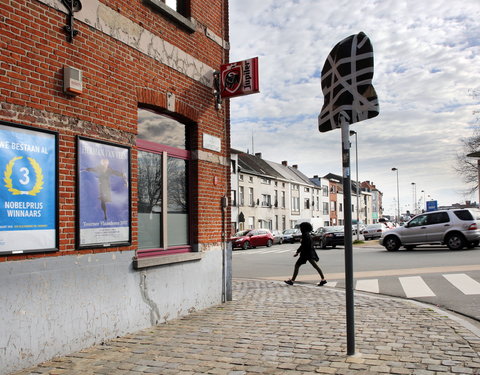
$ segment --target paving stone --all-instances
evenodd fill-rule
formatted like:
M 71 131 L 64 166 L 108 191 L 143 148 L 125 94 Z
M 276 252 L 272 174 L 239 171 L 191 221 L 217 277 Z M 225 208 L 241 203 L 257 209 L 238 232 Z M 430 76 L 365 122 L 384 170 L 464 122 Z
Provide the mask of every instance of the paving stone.
M 37 366 L 11 375 L 63 374 L 74 375 L 111 375 L 180 374 L 185 375 L 208 374 L 222 375 L 273 374 L 303 375 L 322 374 L 398 374 L 424 375 L 439 374 L 480 374 L 480 338 L 457 322 L 433 310 L 420 307 L 403 300 L 356 295 L 356 356 L 346 356 L 345 300 L 344 291 L 330 288 L 315 288 L 305 285 L 292 288 L 275 281 L 248 280 L 234 280 L 234 301 L 193 313 L 188 316 L 104 343 L 66 356 L 53 359 Z

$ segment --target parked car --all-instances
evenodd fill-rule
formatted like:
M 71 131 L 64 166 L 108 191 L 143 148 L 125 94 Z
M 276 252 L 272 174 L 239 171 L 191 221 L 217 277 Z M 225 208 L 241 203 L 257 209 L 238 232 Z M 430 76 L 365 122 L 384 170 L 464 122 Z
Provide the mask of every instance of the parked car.
M 384 246 L 388 251 L 396 251 L 402 246 L 409 250 L 413 249 L 415 246 L 425 244 L 445 244 L 452 250 L 461 250 L 463 247 L 472 248 L 479 245 L 480 241 L 480 211 L 473 209 L 454 209 L 450 210 L 442 210 L 429 212 L 415 216 L 403 226 L 392 229 L 384 233 L 380 239 L 380 244 Z
M 300 229 L 298 228 L 296 228 L 295 231 L 292 236 L 295 243 L 296 242 L 301 242 L 302 234 Z
M 245 250 L 249 248 L 254 248 L 258 246 L 265 246 L 269 247 L 272 246 L 274 238 L 271 232 L 267 229 L 254 229 L 252 230 L 246 230 L 238 232 L 231 239 L 233 249 L 234 248 L 241 248 Z
M 276 230 L 272 232 L 273 238 L 273 244 L 282 244 L 284 242 L 284 238 L 283 233 L 277 230 Z
M 330 246 L 334 248 L 338 245 L 344 245 L 344 226 L 329 226 L 327 227 L 321 227 L 317 229 L 317 230 L 313 232 L 312 237 L 314 247 L 319 247 L 324 249 Z
M 383 223 L 378 223 L 374 224 L 368 224 L 363 231 L 362 234 L 365 240 L 379 239 L 381 237 L 382 233 L 390 229 Z
M 297 229 L 285 229 L 283 233 L 283 242 L 286 243 L 293 243 L 297 240 L 292 236 L 295 234 L 300 231 Z M 301 237 L 301 232 L 300 234 L 300 239 Z

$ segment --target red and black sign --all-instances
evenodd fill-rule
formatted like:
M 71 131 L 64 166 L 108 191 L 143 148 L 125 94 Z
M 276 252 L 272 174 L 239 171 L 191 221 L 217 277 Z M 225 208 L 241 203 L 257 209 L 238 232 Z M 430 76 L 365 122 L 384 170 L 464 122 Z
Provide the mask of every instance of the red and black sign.
M 252 94 L 260 92 L 259 91 L 258 57 L 247 60 L 221 65 L 220 72 L 220 80 L 221 98 L 228 98 Z

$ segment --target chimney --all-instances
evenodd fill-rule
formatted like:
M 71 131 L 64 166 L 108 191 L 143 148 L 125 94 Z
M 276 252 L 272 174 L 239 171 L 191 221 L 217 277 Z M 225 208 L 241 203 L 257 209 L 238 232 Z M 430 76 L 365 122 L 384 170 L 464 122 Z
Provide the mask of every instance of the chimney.
M 314 175 L 313 178 L 315 179 L 319 179 L 319 176 L 318 175 Z
M 262 158 L 262 153 L 255 153 L 255 156 L 259 158 Z
M 286 161 L 282 161 L 282 165 L 284 166 L 288 166 L 288 162 Z
M 298 169 L 298 165 L 296 164 L 295 164 L 291 166 L 295 169 Z

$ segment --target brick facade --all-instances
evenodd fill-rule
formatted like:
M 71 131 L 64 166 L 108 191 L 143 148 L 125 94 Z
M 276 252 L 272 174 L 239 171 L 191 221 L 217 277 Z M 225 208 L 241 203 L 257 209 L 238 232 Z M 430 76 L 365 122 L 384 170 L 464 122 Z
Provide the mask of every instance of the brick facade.
M 226 42 L 228 13 L 227 2 L 190 1 L 190 8 L 197 30 L 191 34 L 142 1 L 102 1 L 98 3 L 97 18 L 105 17 L 99 23 L 113 22 L 103 32 L 76 19 L 74 25 L 80 32 L 70 44 L 62 29 L 66 23 L 66 16 L 62 11 L 61 1 L 19 1 L 2 2 L 2 47 L 0 77 L 2 88 L 0 98 L 0 119 L 59 132 L 59 164 L 60 252 L 48 255 L 70 254 L 74 250 L 75 218 L 75 136 L 80 135 L 113 142 L 132 147 L 132 247 L 119 249 L 109 247 L 109 251 L 136 250 L 136 218 L 135 214 L 136 190 L 136 153 L 135 148 L 138 104 L 143 104 L 164 112 L 170 112 L 192 123 L 192 151 L 201 150 L 203 132 L 222 139 L 222 152 L 217 155 L 223 162 L 219 163 L 198 159 L 193 162 L 193 181 L 198 181 L 198 186 L 192 185 L 194 224 L 194 243 L 217 243 L 221 241 L 221 213 L 220 198 L 228 192 L 228 153 L 229 147 L 228 102 L 219 110 L 215 109 L 210 78 L 194 79 L 158 61 L 166 57 L 153 58 L 119 40 L 116 35 L 122 31 L 115 23 L 124 23 L 124 29 L 134 24 L 158 37 L 214 70 L 229 58 L 226 50 L 206 35 L 212 33 Z M 71 66 L 83 71 L 83 94 L 73 97 L 63 93 L 63 66 Z M 174 109 L 168 111 L 167 96 L 174 94 Z M 25 255 L 0 257 L 0 261 L 11 259 L 23 259 Z M 125 21 L 111 21 L 112 16 L 125 17 Z M 178 51 L 172 51 L 171 59 L 180 59 Z M 45 256 L 40 253 L 28 257 Z M 108 251 L 104 249 L 95 249 L 90 251 Z M 89 5 L 84 0 L 83 9 Z
M 70 43 L 64 30 L 68 17 L 62 0 L 3 0 L 0 5 L 0 121 L 57 132 L 58 136 L 58 251 L 0 255 L 1 300 L 0 315 L 10 324 L 0 327 L 0 348 L 4 348 L 0 365 L 0 375 L 140 329 L 166 321 L 221 302 L 228 298 L 228 275 L 226 234 L 231 210 L 222 208 L 222 197 L 230 196 L 230 137 L 228 100 L 217 110 L 212 88 L 214 71 L 228 61 L 228 1 L 182 0 L 187 9 L 180 16 L 159 0 L 81 0 L 82 9 L 74 14 L 74 26 L 79 32 Z M 172 116 L 187 126 L 190 156 L 189 183 L 190 253 L 157 255 L 139 267 L 136 261 L 139 234 L 137 206 L 138 166 L 137 129 L 139 106 Z M 79 249 L 76 245 L 77 193 L 77 135 L 130 147 L 131 227 L 131 246 Z M 64 65 L 83 71 L 83 92 L 75 97 L 63 92 Z M 220 152 L 202 147 L 205 134 L 221 141 Z M 1 202 L 7 194 L 2 178 L 0 186 Z

